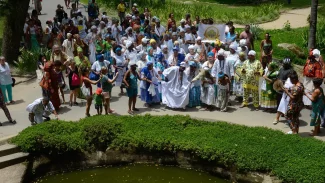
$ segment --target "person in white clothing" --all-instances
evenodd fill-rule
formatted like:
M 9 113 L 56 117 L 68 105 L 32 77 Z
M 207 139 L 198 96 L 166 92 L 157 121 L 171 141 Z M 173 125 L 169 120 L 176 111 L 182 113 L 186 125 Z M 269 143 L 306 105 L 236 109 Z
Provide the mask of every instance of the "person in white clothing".
M 213 77 L 216 77 L 216 81 L 218 81 L 218 73 L 222 72 L 228 76 L 229 78 L 233 79 L 234 77 L 234 69 L 233 65 L 232 65 L 226 60 L 224 55 L 225 53 L 226 52 L 222 49 L 220 49 L 217 54 L 217 59 L 214 63 L 211 73 Z
M 191 88 L 191 82 L 188 81 L 188 77 L 185 72 L 184 73 L 186 64 L 185 62 L 181 62 L 179 66 L 175 66 L 168 68 L 163 71 L 163 75 L 165 79 L 165 80 L 162 84 L 162 103 L 167 105 L 169 107 L 175 109 L 186 109 L 186 107 L 189 103 L 189 92 Z
M 159 40 L 162 40 L 163 36 L 164 35 L 166 31 L 165 26 L 164 28 L 161 24 L 160 26 L 160 20 L 158 19 L 156 19 L 156 23 L 155 30 L 156 35 L 159 37 Z
M 185 58 L 186 66 L 187 67 L 189 67 L 189 62 L 192 61 L 196 63 L 200 62 L 199 61 L 199 56 L 196 52 L 196 47 L 194 45 L 190 45 L 189 48 L 189 52 L 186 56 Z
M 50 117 L 49 117 L 52 113 L 54 114 L 56 119 L 58 119 L 58 115 L 53 105 L 49 99 L 50 98 L 44 97 L 42 98 L 36 99 L 33 103 L 29 104 L 26 109 L 29 113 L 29 119 L 33 125 L 41 123 L 45 121 L 50 121 Z M 45 117 L 45 120 L 44 119 Z
M 74 52 L 76 40 L 74 39 L 73 38 L 71 33 L 67 33 L 67 39 L 64 40 L 62 45 L 63 51 L 63 52 L 67 53 L 65 54 L 72 58 L 74 58 L 74 53 L 72 52 Z
M 195 39 L 196 39 L 194 35 L 192 34 L 191 27 L 187 25 L 184 27 L 186 28 L 185 39 L 184 37 L 185 41 L 185 46 L 184 48 L 186 53 L 190 52 L 189 51 L 188 49 L 189 45 L 195 45 Z
M 146 37 L 142 38 L 141 43 L 141 44 L 136 47 L 136 49 L 138 52 L 142 52 L 142 51 L 146 52 L 147 51 L 147 47 L 149 40 L 149 38 L 148 40 Z

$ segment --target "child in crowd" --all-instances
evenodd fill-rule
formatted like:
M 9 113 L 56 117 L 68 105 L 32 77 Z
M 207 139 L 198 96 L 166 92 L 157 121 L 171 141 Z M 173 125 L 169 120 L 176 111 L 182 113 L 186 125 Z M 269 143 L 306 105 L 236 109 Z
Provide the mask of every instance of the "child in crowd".
M 222 112 L 226 112 L 227 110 L 229 96 L 230 90 L 230 82 L 231 84 L 229 77 L 225 74 L 223 72 L 219 72 L 218 77 L 218 84 L 217 101 L 217 106 L 220 110 Z
M 107 73 L 108 75 L 108 70 L 106 66 L 102 67 L 101 72 L 103 76 L 100 82 L 101 82 L 102 90 L 103 90 L 103 94 L 102 94 L 105 100 L 104 103 L 105 114 L 112 113 L 115 111 L 110 108 L 110 101 L 111 93 L 113 85 L 112 83 L 114 83 L 118 75 L 118 72 L 116 72 L 116 74 L 112 80 L 108 78 Z
M 57 79 L 59 88 L 59 92 L 61 93 L 61 97 L 62 97 L 63 104 L 65 104 L 65 99 L 63 90 L 66 86 L 62 71 L 62 63 L 60 62 L 56 62 L 54 66 L 54 70 L 57 75 Z
M 104 98 L 102 94 L 102 90 L 101 88 L 97 88 L 96 92 L 94 96 L 95 106 L 96 111 L 97 109 L 97 114 L 99 115 L 103 114 L 102 113 L 103 100 Z

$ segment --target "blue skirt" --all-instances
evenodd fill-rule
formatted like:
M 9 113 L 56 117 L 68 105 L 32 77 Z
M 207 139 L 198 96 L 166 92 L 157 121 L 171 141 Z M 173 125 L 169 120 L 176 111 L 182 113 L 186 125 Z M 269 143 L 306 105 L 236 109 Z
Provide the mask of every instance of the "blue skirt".
M 191 88 L 189 94 L 189 102 L 188 107 L 193 107 L 200 106 L 201 104 L 200 98 L 201 96 L 201 87 L 199 86 L 195 86 Z
M 160 103 L 160 98 L 158 88 L 154 89 L 156 90 L 156 95 L 154 96 L 150 95 L 148 91 L 147 90 L 149 89 L 145 89 L 141 88 L 141 100 L 148 104 L 156 103 Z

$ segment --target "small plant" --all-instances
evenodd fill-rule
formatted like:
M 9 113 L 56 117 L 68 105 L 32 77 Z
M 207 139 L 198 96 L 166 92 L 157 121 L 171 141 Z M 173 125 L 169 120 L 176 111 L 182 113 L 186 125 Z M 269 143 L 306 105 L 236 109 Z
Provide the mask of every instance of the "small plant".
M 283 27 L 283 29 L 287 31 L 291 31 L 291 25 L 288 19 L 284 24 Z
M 260 40 L 259 34 L 260 35 L 261 35 L 263 31 L 263 29 L 258 26 L 260 25 L 254 24 L 250 24 L 250 29 L 253 36 L 254 40 Z

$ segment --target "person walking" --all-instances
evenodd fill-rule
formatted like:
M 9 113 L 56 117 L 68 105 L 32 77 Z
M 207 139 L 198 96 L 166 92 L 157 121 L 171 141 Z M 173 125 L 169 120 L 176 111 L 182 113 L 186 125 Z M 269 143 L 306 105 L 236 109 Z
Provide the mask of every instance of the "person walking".
M 76 98 L 78 94 L 78 90 L 80 87 L 80 81 L 78 67 L 77 69 L 76 64 L 73 60 L 68 68 L 68 71 L 67 76 L 69 79 L 70 97 L 70 106 L 74 105 L 78 106 L 79 105 L 76 101 Z
M 12 85 L 13 81 L 12 80 L 11 73 L 9 65 L 5 60 L 5 57 L 1 56 L 0 59 L 0 87 L 2 91 L 4 98 L 4 100 L 7 105 L 9 104 L 13 104 L 14 102 L 12 98 Z
M 12 119 L 11 115 L 7 107 L 4 99 L 4 96 L 1 89 L 0 92 L 0 106 L 4 112 L 6 116 L 10 123 L 15 124 L 16 124 L 16 121 Z M 0 126 L 2 126 L 2 124 L 0 121 Z

